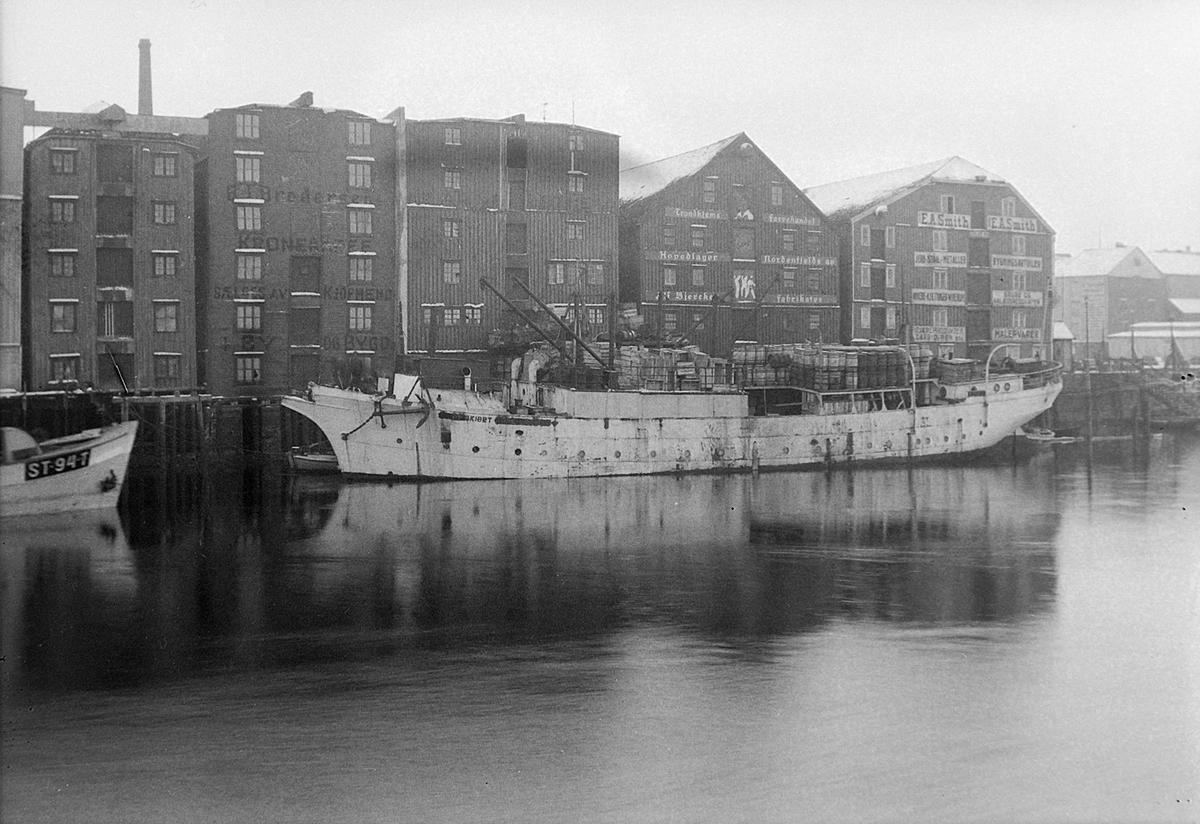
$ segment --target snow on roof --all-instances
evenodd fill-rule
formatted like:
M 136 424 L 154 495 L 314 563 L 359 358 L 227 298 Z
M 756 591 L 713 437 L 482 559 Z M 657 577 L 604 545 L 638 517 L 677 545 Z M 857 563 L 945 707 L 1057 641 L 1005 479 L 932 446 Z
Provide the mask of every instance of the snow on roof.
M 670 157 L 620 171 L 620 201 L 624 204 L 639 201 L 658 193 L 675 181 L 694 175 L 706 166 L 719 152 L 740 139 L 746 140 L 745 133 L 740 133 L 715 143 Z
M 1127 257 L 1136 252 L 1139 258 L 1148 260 L 1148 256 L 1135 246 L 1104 249 L 1090 249 L 1084 250 L 1076 255 L 1060 257 L 1056 256 L 1054 271 L 1055 277 L 1081 277 L 1110 275 Z M 1147 277 L 1157 277 L 1158 273 L 1152 263 L 1145 273 Z
M 1053 321 L 1053 340 L 1073 340 L 1076 338 L 1065 322 L 1059 321 Z
M 1168 301 L 1173 308 L 1185 315 L 1200 315 L 1200 299 L 1188 298 L 1173 298 Z
M 1164 275 L 1183 275 L 1200 276 L 1200 252 L 1182 251 L 1164 251 L 1149 252 L 1145 253 Z
M 974 164 L 956 156 L 918 165 L 807 188 L 804 192 L 818 208 L 831 218 L 847 218 L 862 212 L 900 193 L 932 180 L 1004 183 L 1003 179 Z
M 1133 324 L 1127 331 L 1107 334 L 1106 338 L 1127 338 L 1134 337 L 1138 339 L 1200 339 L 1200 322 L 1142 322 Z

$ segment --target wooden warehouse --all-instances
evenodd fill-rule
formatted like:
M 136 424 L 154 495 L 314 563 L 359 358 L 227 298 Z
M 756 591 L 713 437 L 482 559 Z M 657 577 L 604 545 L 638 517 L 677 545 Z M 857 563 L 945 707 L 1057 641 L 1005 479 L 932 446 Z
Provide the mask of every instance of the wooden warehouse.
M 564 315 L 572 305 L 582 307 L 578 323 L 586 334 L 604 329 L 616 290 L 618 165 L 619 136 L 571 124 L 528 121 L 520 115 L 502 120 L 460 118 L 441 120 L 406 120 L 403 127 L 407 164 L 407 268 L 405 333 L 408 353 L 477 352 L 507 338 L 525 323 L 493 292 L 479 283 L 482 277 L 519 307 L 530 308 L 530 300 L 518 282 L 528 285 L 538 298 Z M 554 324 L 543 318 L 543 329 Z
M 280 395 L 316 380 L 341 382 L 391 374 L 399 347 L 399 272 L 396 252 L 397 126 L 349 110 L 317 108 L 308 92 L 290 105 L 251 105 L 214 111 L 207 116 L 210 126 L 198 172 L 199 347 L 202 381 L 214 395 Z
M 26 388 L 35 390 L 87 386 L 116 391 L 190 388 L 196 384 L 193 176 L 196 149 L 171 134 L 127 130 L 125 111 L 115 104 L 94 116 L 98 129 L 54 128 L 26 146 L 25 249 L 27 264 L 23 273 L 23 368 Z M 144 116 L 142 124 L 151 124 L 157 119 Z
M 1010 354 L 1028 356 L 1049 351 L 1048 307 L 1054 256 L 1052 229 L 1010 183 L 958 157 L 805 189 L 836 225 L 839 241 L 843 338 L 927 344 L 944 356 L 987 358 L 995 345 L 1008 344 Z
M 769 343 L 839 340 L 836 242 L 827 219 L 749 137 L 741 133 L 708 146 L 623 171 L 621 179 L 621 301 L 636 304 L 647 325 L 665 338 L 682 335 L 715 355 L 729 356 L 735 339 Z

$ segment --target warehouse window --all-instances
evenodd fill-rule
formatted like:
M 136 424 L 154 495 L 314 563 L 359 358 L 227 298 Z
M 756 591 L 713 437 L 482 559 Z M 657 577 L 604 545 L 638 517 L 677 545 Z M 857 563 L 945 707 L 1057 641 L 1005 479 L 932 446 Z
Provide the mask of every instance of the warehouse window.
M 691 284 L 694 286 L 703 286 L 705 282 L 705 267 L 701 266 L 693 266 L 691 270 Z
M 948 232 L 944 229 L 934 229 L 932 232 L 932 245 L 934 251 L 944 252 L 948 250 Z
M 860 264 L 860 286 L 868 288 L 871 286 L 871 267 L 869 263 L 865 262 Z
M 600 262 L 594 262 L 587 266 L 587 283 L 590 285 L 603 285 L 605 281 L 604 278 L 604 264 Z
M 175 155 L 171 154 L 156 154 L 152 156 L 152 165 L 151 170 L 152 176 L 159 177 L 177 177 L 177 159 Z
M 75 277 L 76 269 L 76 255 L 73 251 L 69 253 L 50 253 L 50 272 L 52 277 Z
M 461 309 L 457 307 L 448 307 L 443 310 L 443 325 L 449 326 L 454 325 L 459 325 L 461 318 Z
M 932 288 L 937 289 L 949 289 L 948 269 L 932 269 Z
M 445 145 L 461 145 L 462 141 L 461 134 L 461 129 L 457 127 L 446 127 L 444 130 L 444 141 Z
M 159 278 L 171 278 L 177 276 L 178 266 L 178 258 L 177 254 L 157 253 L 152 255 L 152 277 Z
M 260 206 L 244 206 L 240 205 L 236 207 L 237 217 L 237 227 L 239 231 L 261 231 L 262 227 L 262 211 Z
M 373 258 L 366 256 L 352 256 L 349 262 L 349 280 L 362 282 L 365 281 L 371 281 L 373 277 Z
M 887 226 L 885 229 L 885 245 L 889 248 L 894 248 L 896 244 L 896 230 L 895 226 Z
M 51 323 L 50 332 L 55 333 L 75 333 L 77 328 L 77 302 L 51 302 Z
M 821 287 L 823 276 L 823 272 L 819 269 L 810 269 L 808 275 L 808 291 L 812 293 L 818 293 L 821 291 Z
M 676 312 L 664 312 L 663 317 L 663 331 L 672 332 L 676 330 L 678 321 Z
M 154 354 L 154 375 L 157 382 L 162 383 L 179 381 L 181 377 L 181 370 L 182 356 L 175 354 Z
M 1013 256 L 1026 256 L 1026 240 L 1025 236 L 1017 234 L 1011 235 L 1012 251 Z
M 663 284 L 666 286 L 675 286 L 677 283 L 677 268 L 674 266 L 663 266 Z
M 257 384 L 261 383 L 261 355 L 238 355 L 235 360 L 235 378 L 237 383 L 242 385 Z
M 896 285 L 896 273 L 897 269 L 895 264 L 886 264 L 885 275 L 885 288 L 894 288 Z
M 936 327 L 944 328 L 949 326 L 949 309 L 946 307 L 934 307 L 932 311 L 932 325 Z
M 553 285 L 563 284 L 565 279 L 565 264 L 560 262 L 553 262 L 548 265 L 548 284 Z
M 781 230 L 781 241 L 782 251 L 787 252 L 795 252 L 795 230 Z
M 238 280 L 261 280 L 262 276 L 262 270 L 263 256 L 259 254 L 238 254 L 236 259 L 237 267 L 237 271 L 236 276 Z
M 467 325 L 480 325 L 482 316 L 482 308 L 477 306 L 468 306 L 463 309 L 464 315 L 464 320 Z
M 576 152 L 582 152 L 584 149 L 584 136 L 581 134 L 573 134 L 568 136 L 568 145 L 569 151 Z
M 50 201 L 50 221 L 53 223 L 74 223 L 76 219 L 76 205 L 74 200 L 65 200 L 55 199 Z
M 461 282 L 461 261 L 443 261 L 443 281 L 448 284 L 457 284 Z
M 782 206 L 784 201 L 783 194 L 784 188 L 782 183 L 773 183 L 770 184 L 770 201 L 772 206 Z
M 172 225 L 176 223 L 176 204 L 173 202 L 160 201 L 153 204 L 153 223 L 160 225 Z
M 705 244 L 706 227 L 702 225 L 693 225 L 691 228 L 691 246 L 694 248 L 704 248 Z
M 702 180 L 702 194 L 704 203 L 715 203 L 716 199 L 716 194 L 717 178 L 709 177 Z
M 460 237 L 461 233 L 461 221 L 451 219 L 443 220 L 443 237 L 449 239 L 456 239 Z
M 258 114 L 248 114 L 240 113 L 235 115 L 235 134 L 236 138 L 247 139 L 258 139 L 260 136 L 259 125 L 260 127 L 260 119 Z
M 352 188 L 370 188 L 372 184 L 371 163 L 365 162 L 350 162 L 348 165 L 348 185 Z
M 941 212 L 951 214 L 955 212 L 955 199 L 953 195 L 940 195 Z
M 673 224 L 664 224 L 663 229 L 663 246 L 668 248 L 675 247 L 676 243 L 676 226 Z
M 461 174 L 460 170 L 454 169 L 446 169 L 444 172 L 444 188 L 457 190 L 461 188 Z
M 54 383 L 73 382 L 77 381 L 80 370 L 80 356 L 71 354 L 60 356 L 50 355 L 50 382 Z
M 61 174 L 72 175 L 76 173 L 76 159 L 77 153 L 75 150 L 51 149 L 49 153 L 50 165 L 50 169 L 53 174 Z
M 794 289 L 796 282 L 796 269 L 792 268 L 786 268 L 782 270 L 782 282 L 785 289 Z
M 860 308 L 859 325 L 864 330 L 869 331 L 871 327 L 871 312 L 869 307 L 864 306 Z
M 260 331 L 262 327 L 262 305 L 257 303 L 238 303 L 236 307 L 236 327 L 238 331 L 255 332 Z
M 1016 216 L 1016 197 L 1006 197 L 1001 200 L 1001 210 L 1002 216 L 1012 217 Z
M 581 194 L 585 191 L 585 177 L 581 174 L 568 174 L 568 190 L 569 192 Z
M 349 230 L 350 235 L 367 235 L 372 234 L 372 211 L 369 209 L 357 208 L 348 208 L 347 211 Z
M 348 122 L 348 142 L 352 145 L 370 145 L 371 141 L 371 121 L 352 120 Z
M 179 304 L 175 302 L 155 302 L 154 307 L 154 331 L 160 333 L 173 333 L 178 331 L 178 322 Z
M 349 327 L 351 331 L 364 332 L 371 331 L 372 327 L 372 313 L 373 309 L 372 305 L 356 304 L 349 305 Z
M 584 224 L 579 222 L 567 222 L 567 240 L 583 241 Z

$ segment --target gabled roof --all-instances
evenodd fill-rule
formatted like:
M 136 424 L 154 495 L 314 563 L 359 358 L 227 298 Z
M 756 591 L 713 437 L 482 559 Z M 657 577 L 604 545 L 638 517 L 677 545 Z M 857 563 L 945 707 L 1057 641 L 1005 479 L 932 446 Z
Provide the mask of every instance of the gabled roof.
M 715 143 L 670 157 L 621 171 L 619 189 L 620 202 L 624 205 L 641 201 L 661 191 L 676 181 L 691 177 L 702 170 L 724 149 L 738 141 L 749 141 L 744 132 Z
M 1184 251 L 1163 251 L 1147 252 L 1146 254 L 1164 275 L 1181 275 L 1200 276 L 1200 252 Z
M 940 181 L 1006 183 L 1002 178 L 974 164 L 956 156 L 919 165 L 807 188 L 803 192 L 832 220 L 847 220 L 893 200 L 928 182 Z
M 1144 259 L 1148 265 L 1136 276 L 1156 279 L 1162 275 L 1147 254 L 1135 246 L 1120 246 L 1115 248 L 1103 249 L 1088 249 L 1072 256 L 1056 257 L 1054 271 L 1055 277 L 1081 277 L 1109 275 L 1128 258 L 1136 253 L 1137 259 Z
M 1053 340 L 1075 340 L 1075 336 L 1065 322 L 1061 321 L 1053 321 L 1053 333 L 1052 331 Z
M 1187 315 L 1200 315 L 1200 299 L 1190 298 L 1173 298 L 1168 301 L 1172 307 L 1182 314 Z

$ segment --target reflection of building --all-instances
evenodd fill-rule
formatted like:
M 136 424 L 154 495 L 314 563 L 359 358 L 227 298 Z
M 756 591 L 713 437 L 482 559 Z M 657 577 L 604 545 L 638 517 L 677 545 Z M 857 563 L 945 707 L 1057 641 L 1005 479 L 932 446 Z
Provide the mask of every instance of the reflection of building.
M 128 118 L 120 106 L 110 106 L 99 114 L 99 129 L 53 129 L 26 147 L 27 322 L 24 326 L 28 387 L 42 389 L 91 384 L 106 390 L 165 389 L 195 386 L 195 263 L 193 245 L 193 169 L 195 149 L 172 135 L 113 129 Z
M 390 374 L 397 348 L 398 273 L 396 252 L 396 126 L 349 110 L 317 108 L 308 92 L 290 105 L 250 105 L 211 112 L 204 159 L 198 164 L 198 315 L 201 380 L 213 393 L 226 395 L 281 394 L 314 380 L 341 380 L 345 374 Z
M 945 355 L 986 358 L 994 345 L 1010 344 L 1013 354 L 1038 354 L 1050 337 L 1045 315 L 1053 260 L 1054 232 L 1012 185 L 980 167 L 957 157 L 926 164 L 809 188 L 804 192 L 831 218 L 839 235 L 843 337 L 923 343 Z
M 664 336 L 684 335 L 713 353 L 728 356 L 735 340 L 756 340 L 768 343 L 839 340 L 836 243 L 825 216 L 743 132 L 705 147 L 621 172 L 621 300 L 638 303 L 638 313 Z
M 1117 246 L 1111 249 L 1090 249 L 1073 256 L 1059 255 L 1055 267 L 1055 320 L 1063 321 L 1074 336 L 1077 354 L 1087 348 L 1091 357 L 1098 352 L 1107 335 L 1127 330 L 1133 323 L 1167 320 L 1166 283 L 1160 271 L 1147 254 L 1136 247 Z
M 407 164 L 407 312 L 404 320 L 408 352 L 477 351 L 486 348 L 490 331 L 520 323 L 501 301 L 478 282 L 483 277 L 515 303 L 528 307 L 529 299 L 515 281 L 527 284 L 540 299 L 564 314 L 570 304 L 581 304 L 580 324 L 591 334 L 605 330 L 615 289 L 618 136 L 576 125 L 530 121 L 519 115 L 501 120 L 462 118 L 405 122 L 403 127 Z

